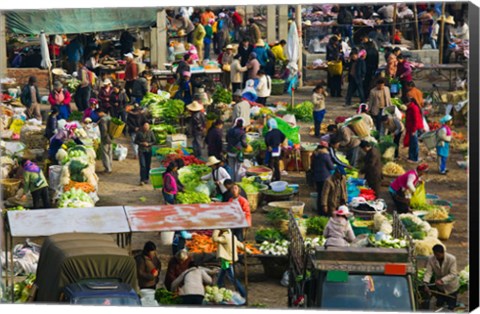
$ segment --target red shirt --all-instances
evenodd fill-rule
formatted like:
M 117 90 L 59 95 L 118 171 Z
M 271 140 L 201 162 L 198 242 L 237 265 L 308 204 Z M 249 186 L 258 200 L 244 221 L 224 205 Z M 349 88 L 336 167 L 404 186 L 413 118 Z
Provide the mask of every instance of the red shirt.
M 404 146 L 408 147 L 411 134 L 416 131 L 421 130 L 424 128 L 423 121 L 423 117 L 421 112 L 419 106 L 418 106 L 412 102 L 408 105 L 408 107 L 406 113 L 406 122 L 405 124 L 406 132 L 404 140 Z
M 241 16 L 238 12 L 234 12 L 232 16 L 232 20 L 235 27 L 239 27 L 243 24 L 243 20 Z
M 245 217 L 250 227 L 252 225 L 251 218 L 251 212 L 248 200 L 241 196 L 239 196 L 238 199 L 237 199 L 245 215 Z M 231 202 L 236 201 L 234 200 L 236 199 L 232 198 L 228 201 Z

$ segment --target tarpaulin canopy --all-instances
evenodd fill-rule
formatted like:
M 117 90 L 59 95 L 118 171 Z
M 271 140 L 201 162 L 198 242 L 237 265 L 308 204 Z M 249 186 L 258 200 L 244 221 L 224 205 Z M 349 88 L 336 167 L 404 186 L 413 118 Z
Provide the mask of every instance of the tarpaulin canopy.
M 111 236 L 98 234 L 84 233 L 70 233 L 68 234 L 58 234 L 47 238 L 42 246 L 36 276 L 36 283 L 38 290 L 36 297 L 36 301 L 43 302 L 58 302 L 63 288 L 67 285 L 85 279 L 93 278 L 98 279 L 115 279 L 128 284 L 134 288 L 138 286 L 136 274 L 136 263 L 126 250 L 117 247 Z
M 18 34 L 39 34 L 43 29 L 47 35 L 60 34 L 70 34 L 121 30 L 129 28 L 146 28 L 152 26 L 156 21 L 156 12 L 161 9 L 153 8 L 102 8 L 88 9 L 62 9 L 40 10 L 24 10 L 12 12 L 12 11 L 5 12 L 6 16 L 7 28 L 11 31 Z

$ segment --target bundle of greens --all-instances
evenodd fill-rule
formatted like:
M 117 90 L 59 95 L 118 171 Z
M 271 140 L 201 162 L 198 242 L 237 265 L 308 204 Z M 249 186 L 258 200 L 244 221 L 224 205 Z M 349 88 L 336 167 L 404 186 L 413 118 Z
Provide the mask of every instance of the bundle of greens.
M 83 113 L 79 111 L 74 110 L 76 111 L 72 111 L 68 119 L 68 121 L 82 121 L 83 119 Z
M 270 196 L 282 196 L 289 195 L 293 194 L 294 190 L 291 188 L 286 188 L 284 191 L 280 192 L 276 192 L 272 190 L 265 190 L 261 192 L 264 194 Z
M 164 288 L 160 288 L 155 291 L 155 299 L 158 303 L 162 305 L 179 304 L 181 303 L 181 299 L 175 294 Z
M 282 220 L 288 220 L 288 214 L 286 210 L 281 208 L 275 208 L 268 212 L 268 213 L 266 216 L 267 220 L 274 224 L 275 224 Z
M 92 199 L 88 194 L 83 191 L 78 189 L 73 188 L 68 191 L 62 194 L 59 200 L 58 207 L 61 208 L 83 208 L 94 207 L 95 205 Z
M 232 101 L 232 93 L 225 89 L 220 85 L 217 85 L 214 92 L 212 96 L 212 99 L 215 104 L 223 103 L 226 104 L 230 104 Z
M 177 197 L 177 201 L 181 204 L 208 204 L 211 202 L 210 198 L 203 193 L 184 191 L 186 192 L 182 192 L 178 193 Z
M 126 124 L 123 121 L 117 118 L 114 117 L 110 119 L 110 122 L 116 125 L 121 125 Z
M 264 139 L 255 139 L 257 140 L 253 140 L 250 144 L 253 150 L 257 152 L 260 151 L 265 151 L 267 148 L 266 144 Z
M 23 303 L 27 302 L 28 299 L 30 294 L 30 290 L 31 290 L 36 279 L 36 273 L 32 273 L 27 276 L 25 280 L 18 282 L 14 284 L 14 299 L 15 303 Z
M 157 125 L 152 125 L 150 128 L 153 132 L 155 136 L 157 143 L 161 145 L 166 143 L 166 139 L 168 134 L 174 134 L 176 133 L 176 129 L 172 125 L 166 124 L 155 124 Z
M 255 233 L 255 240 L 257 243 L 261 243 L 265 241 L 269 242 L 273 242 L 286 239 L 285 238 L 285 237 L 279 230 L 272 228 L 262 228 Z
M 249 194 L 258 193 L 260 189 L 263 185 L 259 183 L 254 181 L 255 179 L 255 177 L 244 177 L 240 183 L 237 184 L 242 187 L 247 194 Z
M 316 217 L 311 217 L 306 220 L 307 232 L 307 234 L 316 235 L 323 235 L 323 232 L 329 220 L 329 218 L 324 216 L 314 216 Z
M 291 111 L 299 121 L 308 122 L 312 122 L 313 120 L 313 112 L 314 104 L 309 101 L 305 101 L 305 102 L 295 105 L 291 110 Z

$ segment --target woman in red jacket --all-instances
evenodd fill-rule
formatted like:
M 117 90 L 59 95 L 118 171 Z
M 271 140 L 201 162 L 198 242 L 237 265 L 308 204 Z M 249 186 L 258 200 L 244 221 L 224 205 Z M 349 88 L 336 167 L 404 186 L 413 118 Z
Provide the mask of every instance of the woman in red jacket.
M 404 140 L 404 146 L 409 147 L 408 158 L 408 162 L 415 163 L 419 162 L 419 151 L 418 138 L 419 132 L 424 129 L 423 120 L 420 108 L 415 99 L 411 98 L 407 101 L 409 102 L 406 113 L 406 122 L 405 124 L 406 132 Z
M 69 118 L 71 111 L 70 109 L 71 95 L 67 89 L 65 89 L 60 81 L 54 81 L 54 87 L 53 91 L 49 95 L 48 100 L 52 107 L 57 107 L 59 112 L 58 120 L 63 119 L 67 120 Z

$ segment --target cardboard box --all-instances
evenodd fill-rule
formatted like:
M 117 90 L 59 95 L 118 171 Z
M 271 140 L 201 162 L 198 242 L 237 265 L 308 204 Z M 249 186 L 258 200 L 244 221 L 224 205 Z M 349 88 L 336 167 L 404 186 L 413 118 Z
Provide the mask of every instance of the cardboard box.
M 167 135 L 167 139 L 166 142 L 168 147 L 172 148 L 183 147 L 187 147 L 187 139 L 186 135 L 182 134 L 174 134 L 172 135 Z

